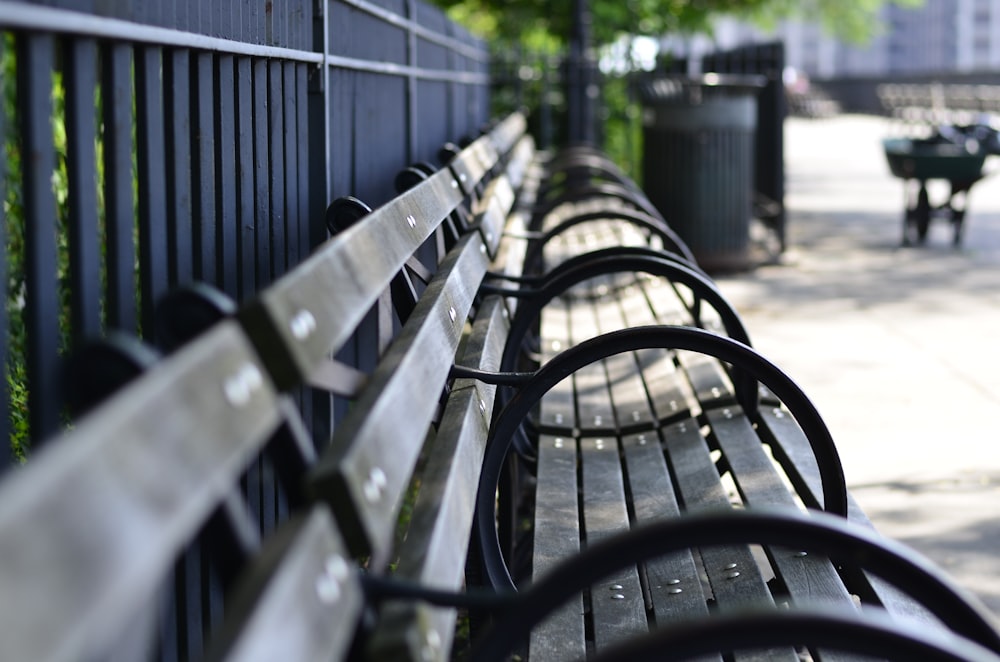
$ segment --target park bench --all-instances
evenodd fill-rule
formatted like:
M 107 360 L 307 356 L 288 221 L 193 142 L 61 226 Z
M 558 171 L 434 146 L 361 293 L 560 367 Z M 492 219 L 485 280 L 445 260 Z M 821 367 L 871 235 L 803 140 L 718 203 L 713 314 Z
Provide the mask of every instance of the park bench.
M 874 533 L 847 493 L 832 440 L 817 412 L 791 379 L 751 349 L 743 324 L 640 192 L 596 153 L 580 151 L 555 159 L 536 153 L 522 115 L 514 114 L 463 147 L 445 146 L 446 167 L 415 165 L 399 174 L 399 196 L 373 211 L 355 199 L 339 199 L 327 211 L 331 239 L 254 299 L 238 307 L 200 286 L 170 295 L 161 306 L 161 332 L 171 353 L 155 363 L 131 341 L 117 339 L 113 353 L 128 365 L 149 366 L 0 484 L 0 653 L 2 659 L 180 659 L 257 660 L 506 658 L 515 653 L 536 660 L 720 654 L 746 649 L 736 659 L 797 659 L 806 649 L 832 660 L 840 650 L 903 659 L 992 659 L 1000 641 L 983 610 L 926 561 Z M 299 410 L 331 396 L 336 420 L 330 440 L 309 434 Z M 261 493 L 263 476 L 275 475 L 277 492 Z

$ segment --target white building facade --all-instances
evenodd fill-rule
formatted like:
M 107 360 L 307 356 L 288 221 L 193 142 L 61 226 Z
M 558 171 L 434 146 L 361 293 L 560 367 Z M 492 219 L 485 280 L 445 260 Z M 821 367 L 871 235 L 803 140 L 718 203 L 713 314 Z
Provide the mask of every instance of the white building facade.
M 712 42 L 688 45 L 691 53 L 731 48 L 753 41 L 774 38 L 782 39 L 785 43 L 787 64 L 815 78 L 829 78 L 843 76 L 883 76 L 889 74 L 918 74 L 940 72 L 972 72 L 1000 70 L 1000 0 L 924 0 L 924 4 L 916 8 L 905 8 L 886 3 L 879 12 L 883 30 L 864 46 L 857 46 L 839 41 L 825 34 L 818 25 L 797 21 L 786 21 L 772 34 L 764 34 L 735 21 L 720 21 Z

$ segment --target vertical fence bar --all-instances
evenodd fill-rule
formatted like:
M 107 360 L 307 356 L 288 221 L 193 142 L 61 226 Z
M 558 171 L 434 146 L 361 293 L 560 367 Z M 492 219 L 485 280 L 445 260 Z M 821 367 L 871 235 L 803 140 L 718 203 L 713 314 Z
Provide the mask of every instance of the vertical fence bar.
M 191 150 L 190 53 L 185 48 L 169 51 L 164 63 L 164 75 L 165 89 L 169 91 L 167 99 L 167 116 L 165 120 L 167 155 L 167 241 L 170 281 L 172 285 L 189 282 L 194 276 L 193 253 Z
M 270 231 L 270 180 L 268 174 L 268 168 L 270 163 L 268 145 L 268 115 L 267 62 L 258 58 L 253 65 L 253 75 L 254 162 L 254 176 L 256 199 L 255 217 L 256 283 L 258 290 L 271 282 Z
M 287 267 L 291 268 L 298 264 L 300 257 L 299 227 L 303 219 L 298 207 L 298 194 L 300 177 L 298 151 L 296 141 L 298 114 L 297 110 L 295 64 L 290 61 L 281 64 L 282 77 L 282 91 L 283 143 L 282 150 L 284 154 L 285 239 L 286 245 Z
M 217 141 L 217 166 L 215 172 L 218 207 L 217 211 L 218 219 L 218 260 L 220 267 L 220 285 L 222 290 L 234 299 L 238 294 L 238 262 L 239 230 L 237 216 L 236 181 L 234 177 L 236 170 L 236 142 L 235 91 L 235 68 L 234 57 L 229 55 L 219 55 L 216 60 L 217 66 L 215 79 L 217 104 L 215 116 Z
M 416 76 L 412 74 L 406 77 L 406 108 L 405 113 L 407 144 L 406 162 L 410 162 L 416 159 L 418 151 L 420 124 L 418 116 L 418 82 Z M 418 65 L 417 50 L 417 35 L 413 26 L 417 18 L 415 0 L 406 0 L 405 10 L 410 22 L 405 29 L 406 51 L 406 63 L 414 67 Z
M 324 241 L 327 236 L 323 213 L 331 200 L 332 172 L 332 158 L 330 146 L 332 141 L 330 109 L 331 103 L 330 85 L 331 73 L 325 59 L 329 52 L 329 23 L 326 17 L 329 11 L 327 0 L 317 0 L 312 20 L 311 33 L 313 50 L 323 53 L 324 59 L 319 68 L 307 72 L 307 86 L 308 98 L 307 120 L 310 139 L 303 143 L 308 145 L 308 230 L 308 243 L 310 250 Z M 333 421 L 333 399 L 330 394 L 317 389 L 313 391 L 311 400 L 312 410 L 311 417 L 303 420 L 312 423 L 310 427 L 314 444 L 319 447 L 330 438 Z
M 297 158 L 296 168 L 298 172 L 296 197 L 297 197 L 298 220 L 297 225 L 298 230 L 297 241 L 300 259 L 304 259 L 309 253 L 311 248 L 310 237 L 311 228 L 310 199 L 310 148 L 305 147 L 310 145 L 309 106 L 310 96 L 308 90 L 308 66 L 304 64 L 296 64 L 293 69 L 295 93 L 295 133 L 292 137 L 293 145 L 293 153 Z M 323 135 L 318 131 L 315 135 Z
M 147 337 L 153 337 L 155 304 L 167 290 L 169 281 L 167 257 L 162 248 L 167 245 L 167 210 L 164 125 L 164 98 L 161 73 L 163 58 L 162 49 L 150 46 L 138 48 L 136 67 L 137 89 L 136 99 L 137 117 L 137 155 L 140 275 L 142 327 Z
M 236 181 L 238 205 L 238 221 L 239 239 L 238 260 L 239 284 L 238 297 L 240 301 L 249 299 L 256 291 L 254 258 L 255 244 L 255 217 L 254 160 L 252 88 L 252 60 L 248 57 L 239 57 L 236 63 L 235 121 L 237 126 L 236 131 Z
M 58 352 L 60 343 L 58 324 L 60 312 L 57 281 L 56 246 L 57 231 L 55 198 L 52 189 L 51 178 L 55 168 L 55 151 L 51 121 L 53 111 L 52 98 L 52 74 L 54 67 L 54 37 L 50 34 L 20 34 L 18 38 L 18 112 L 23 172 L 22 187 L 24 205 L 25 257 L 25 303 L 24 310 L 26 362 L 29 394 L 28 401 L 29 432 L 34 442 L 41 442 L 55 433 L 59 426 Z
M 111 43 L 103 47 L 103 79 L 102 94 L 104 129 L 104 191 L 107 246 L 108 312 L 108 326 L 131 333 L 136 330 L 135 247 L 133 236 L 135 225 L 132 190 L 132 93 L 131 76 L 132 54 L 130 45 Z
M 97 84 L 98 50 L 95 39 L 75 38 L 65 41 L 65 114 L 67 145 L 68 213 L 70 291 L 70 332 L 74 345 L 101 332 L 101 239 L 98 218 L 97 175 L 95 141 L 96 137 L 96 121 L 94 107 Z
M 286 237 L 286 227 L 284 177 L 285 170 L 284 153 L 284 124 L 281 62 L 272 59 L 268 64 L 268 138 L 270 157 L 268 168 L 271 201 L 269 215 L 271 226 L 271 252 L 273 277 L 277 278 L 287 270 L 288 264 Z
M 215 108 L 213 73 L 214 69 L 213 54 L 200 52 L 193 55 L 191 89 L 192 118 L 191 135 L 193 160 L 191 172 L 193 193 L 194 241 L 194 274 L 196 278 L 213 285 L 217 284 L 219 276 L 216 255 L 216 238 L 217 228 L 216 207 L 215 142 L 214 112 Z

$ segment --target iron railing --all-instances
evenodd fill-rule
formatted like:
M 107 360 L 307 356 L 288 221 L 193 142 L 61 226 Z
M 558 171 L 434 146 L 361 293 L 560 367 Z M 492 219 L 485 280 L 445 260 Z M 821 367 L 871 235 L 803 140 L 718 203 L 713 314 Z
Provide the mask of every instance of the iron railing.
M 414 0 L 278 0 L 266 3 L 225 0 L 96 3 L 80 0 L 41 3 L 0 0 L 0 81 L 4 90 L 0 129 L 4 142 L 0 272 L 8 284 L 6 306 L 0 307 L 0 363 L 8 368 L 0 401 L 0 437 L 13 443 L 0 445 L 1 468 L 64 428 L 62 363 L 67 353 L 88 339 L 118 330 L 152 339 L 154 305 L 163 293 L 194 279 L 214 285 L 238 301 L 245 300 L 293 266 L 326 237 L 322 212 L 333 197 L 352 194 L 375 206 L 391 198 L 394 172 L 415 161 L 433 161 L 442 143 L 475 132 L 489 117 L 488 53 L 483 43 L 449 20 L 438 9 Z M 321 402 L 312 415 L 319 436 L 330 428 L 329 407 Z

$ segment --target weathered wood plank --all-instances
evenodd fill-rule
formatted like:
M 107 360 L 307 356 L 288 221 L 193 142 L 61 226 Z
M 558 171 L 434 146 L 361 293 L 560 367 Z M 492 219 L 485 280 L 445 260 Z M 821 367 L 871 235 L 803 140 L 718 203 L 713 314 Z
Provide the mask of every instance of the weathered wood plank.
M 676 517 L 681 513 L 660 443 L 659 435 L 655 432 L 628 435 L 621 441 L 628 474 L 632 506 L 637 524 Z M 708 615 L 707 599 L 702 589 L 699 571 L 691 550 L 666 556 L 646 563 L 644 567 L 647 589 L 651 598 L 657 626 L 663 626 L 673 621 L 700 615 Z
M 582 470 L 582 501 L 585 536 L 589 545 L 628 530 L 629 522 L 622 471 L 619 459 L 617 439 L 612 438 L 584 438 L 579 441 Z M 648 630 L 643 596 L 636 567 L 632 565 L 605 578 L 590 589 L 590 597 L 595 645 L 599 650 Z
M 371 563 L 376 567 L 386 562 L 395 522 L 410 475 L 437 406 L 457 349 L 478 286 L 486 272 L 488 264 L 479 234 L 467 234 L 451 251 L 418 303 L 406 325 L 385 355 L 353 409 L 337 429 L 331 442 L 310 474 L 308 481 L 312 495 L 329 503 L 352 550 L 360 554 L 377 554 Z
M 247 572 L 231 600 L 226 619 L 205 656 L 206 660 L 236 662 L 285 658 L 299 660 L 340 659 L 351 645 L 364 602 L 364 595 L 344 545 L 328 512 L 323 508 L 315 508 L 289 522 L 274 536 Z
M 275 393 L 235 323 L 223 322 L 169 358 L 82 421 L 69 436 L 34 456 L 30 465 L 0 485 L 0 613 L 0 657 L 7 659 L 101 659 L 109 654 L 148 610 L 180 553 L 202 527 L 249 462 L 270 438 L 279 422 Z
M 462 589 L 473 516 L 471 495 L 476 493 L 492 412 L 496 387 L 469 380 L 456 380 L 437 430 L 426 451 L 428 459 L 421 474 L 421 486 L 414 505 L 406 537 L 397 550 L 399 561 L 394 576 L 417 582 L 421 585 L 455 591 Z M 372 634 L 367 651 L 375 659 L 421 659 L 425 649 L 445 655 L 452 647 L 456 610 L 410 603 L 388 605 L 383 615 L 383 620 Z M 464 348 L 461 365 L 494 372 L 499 366 L 508 325 L 502 314 L 502 302 L 494 296 L 480 310 Z
M 718 477 L 718 472 L 696 420 L 687 420 L 665 428 L 663 432 L 664 445 L 686 510 L 694 512 L 699 510 L 728 507 L 730 500 Z M 773 605 L 774 601 L 768 589 L 764 578 L 750 549 L 745 546 L 730 546 L 724 548 L 712 547 L 700 548 L 702 564 L 716 606 L 721 612 L 762 605 Z M 799 659 L 793 651 L 749 651 L 738 655 L 736 659 L 749 660 Z
M 539 440 L 533 552 L 533 576 L 536 580 L 563 559 L 580 551 L 580 516 L 577 498 L 577 444 L 570 438 L 542 435 Z M 583 597 L 581 593 L 531 632 L 529 659 L 558 661 L 582 659 L 586 652 Z

